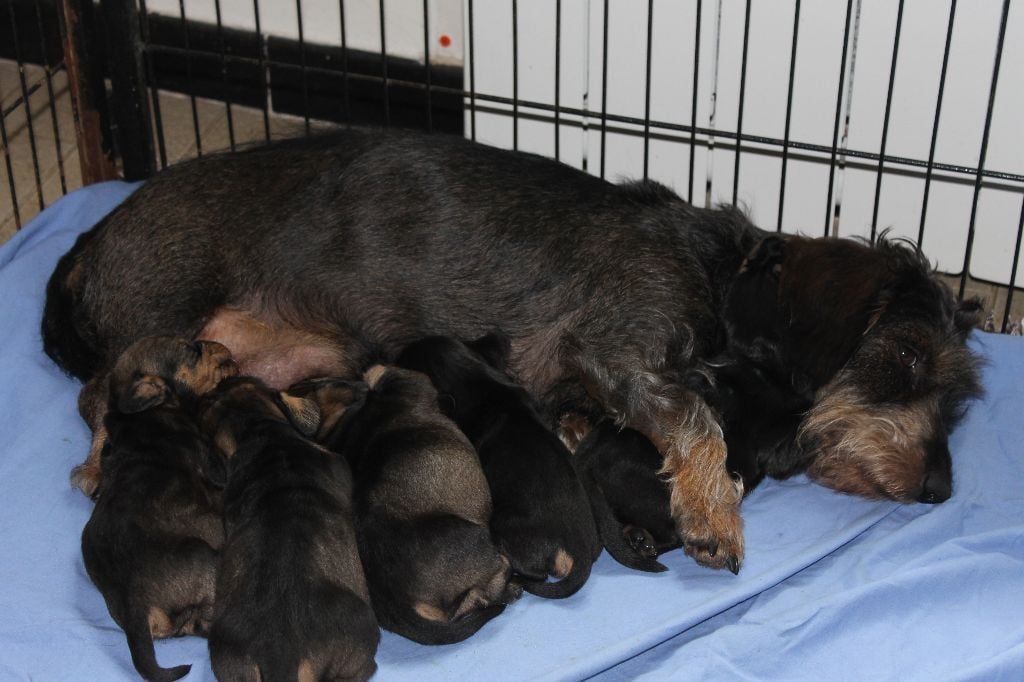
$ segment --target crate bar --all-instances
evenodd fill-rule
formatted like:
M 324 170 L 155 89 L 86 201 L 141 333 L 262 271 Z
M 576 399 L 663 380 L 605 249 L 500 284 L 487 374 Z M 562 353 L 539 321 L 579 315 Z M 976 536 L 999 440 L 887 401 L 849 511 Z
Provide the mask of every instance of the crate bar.
M 737 134 L 742 134 L 748 57 L 751 0 L 746 0 L 745 7 L 740 82 L 739 99 L 737 121 Z M 740 168 L 741 146 L 737 143 L 735 150 L 732 203 L 736 205 L 738 198 L 738 189 Z
M 21 218 L 19 208 L 19 203 L 17 197 L 17 191 L 12 164 L 5 122 L 5 117 L 0 111 L 0 143 L 2 143 L 5 164 L 7 172 L 9 190 L 15 221 L 16 228 L 20 229 L 21 225 Z
M 873 244 L 877 235 L 877 224 L 880 201 L 880 193 L 883 174 L 884 158 L 887 141 L 895 77 L 896 73 L 901 33 L 904 4 L 904 0 L 899 0 L 890 72 L 888 84 L 886 104 L 883 122 L 883 128 L 880 146 L 880 155 L 876 178 L 871 226 L 870 239 Z
M 977 210 L 982 182 L 982 173 L 984 168 L 988 145 L 999 73 L 1002 57 L 1010 0 L 1004 0 L 988 102 L 986 116 L 975 181 L 965 254 L 958 294 L 960 300 L 964 297 L 972 253 L 975 233 Z
M 835 118 L 830 157 L 830 166 L 825 218 L 823 232 L 823 236 L 829 236 L 833 208 L 832 204 L 837 154 L 838 150 L 840 123 L 842 119 L 842 106 L 851 23 L 853 0 L 848 0 L 845 22 L 843 44 L 836 101 Z
M 390 126 L 390 114 L 389 83 L 387 59 L 386 44 L 385 11 L 385 4 L 384 0 L 379 0 L 379 6 L 380 28 L 381 54 L 382 87 L 384 114 L 384 122 L 385 126 Z
M 957 0 L 951 0 L 950 10 L 943 57 L 935 109 L 935 113 L 929 151 L 928 164 L 926 172 L 920 222 L 917 244 L 919 249 L 923 243 L 934 160 L 945 84 L 956 11 Z
M 653 8 L 653 0 L 648 0 L 647 42 L 646 49 L 645 90 L 645 108 L 643 133 L 644 141 L 643 176 L 644 180 L 648 180 L 650 132 L 650 113 L 652 46 Z
M 782 232 L 785 193 L 788 163 L 788 153 L 791 128 L 792 108 L 796 61 L 798 45 L 798 32 L 800 19 L 801 1 L 796 0 L 794 17 L 787 99 L 786 116 L 784 131 L 784 140 L 782 158 L 777 226 L 777 231 Z
M 45 208 L 39 162 L 30 102 L 30 94 L 25 73 L 24 63 L 22 60 L 13 1 L 8 6 L 15 57 L 18 69 L 20 86 L 27 125 L 31 154 L 33 161 L 33 169 L 40 212 Z M 17 203 L 17 196 L 13 199 Z
M 214 0 L 216 27 L 218 38 L 218 48 L 220 59 L 220 65 L 222 85 L 222 96 L 225 102 L 225 109 L 227 124 L 230 150 L 234 151 L 236 147 L 233 122 L 232 107 L 228 89 L 227 70 L 225 57 L 226 49 L 224 38 L 220 0 Z
M 306 54 L 306 48 L 304 38 L 304 30 L 302 12 L 302 0 L 296 0 L 297 23 L 300 60 L 300 81 L 305 135 L 309 136 L 311 131 L 311 127 L 309 111 L 307 73 Z
M 513 58 L 512 62 L 513 72 L 513 88 L 512 107 L 513 129 L 513 149 L 518 151 L 518 129 L 519 105 L 518 88 L 519 84 L 518 65 L 519 61 L 518 46 L 518 4 L 517 0 L 512 0 L 512 26 Z
M 344 0 L 339 0 L 340 28 L 342 56 L 343 97 L 345 116 L 346 120 L 351 124 L 351 108 L 349 86 L 349 76 L 346 21 L 345 4 Z
M 102 74 L 97 68 L 97 53 L 89 27 L 93 26 L 92 3 L 86 0 L 61 0 L 59 19 L 65 66 L 74 110 L 75 133 L 81 171 L 82 181 L 85 185 L 117 178 L 117 171 L 106 149 L 104 132 L 108 130 L 105 112 L 105 91 Z
M 831 221 L 832 236 L 838 236 L 839 232 L 847 158 L 850 154 L 848 148 L 853 96 L 854 92 L 855 75 L 862 8 L 862 0 L 856 0 L 851 38 L 851 47 L 849 57 L 849 77 L 846 86 L 845 100 L 843 114 L 843 129 L 839 143 L 840 153 L 838 161 L 839 175 L 839 186 L 836 192 Z
M 428 0 L 423 0 L 423 19 L 424 31 L 423 35 L 424 41 L 424 59 L 425 77 L 426 125 L 428 133 L 433 131 L 431 93 L 432 89 L 431 78 L 431 68 L 430 53 Z
M 602 90 L 600 144 L 601 156 L 599 171 L 599 177 L 605 179 L 606 165 L 606 145 L 607 123 L 610 117 L 607 111 L 608 55 L 609 0 L 604 0 L 603 9 L 602 67 Z
M 475 72 L 474 51 L 475 45 L 473 0 L 468 0 L 469 42 L 469 51 L 470 89 L 468 94 L 470 99 L 470 126 L 471 140 L 476 141 L 476 101 Z
M 143 52 L 143 58 L 145 62 L 147 75 L 147 87 L 156 135 L 157 154 L 160 168 L 167 168 L 168 162 L 166 144 L 161 107 L 159 97 L 159 88 L 153 63 L 153 59 L 149 49 L 150 38 L 148 12 L 145 0 L 139 0 L 140 28 Z
M 125 179 L 131 181 L 149 178 L 155 171 L 155 152 L 145 76 L 138 10 L 135 2 L 116 2 L 112 0 L 101 2 L 107 34 L 107 65 L 112 86 L 112 114 L 116 124 L 115 137 Z
M 189 36 L 188 27 L 185 10 L 184 0 L 179 0 L 180 18 L 180 23 L 183 35 L 185 64 L 186 70 L 186 79 L 188 84 L 194 133 L 197 151 L 197 156 L 201 157 L 203 154 L 194 85 L 191 64 L 192 53 L 189 42 Z
M 560 68 L 561 46 L 561 30 L 562 0 L 556 0 L 555 43 L 555 76 L 554 99 L 554 151 L 556 160 L 560 160 L 560 92 L 561 72 Z
M 1012 302 L 1017 275 L 1022 239 L 1022 235 L 1024 235 L 1024 200 L 1022 200 L 1022 205 L 1012 262 L 1011 267 L 1011 273 L 1007 290 L 1007 296 L 1004 310 L 1002 330 L 1005 334 L 1009 329 L 1009 324 Z
M 36 18 L 37 30 L 39 34 L 45 81 L 48 95 L 48 99 L 54 137 L 54 143 L 58 166 L 62 194 L 67 194 L 66 176 L 64 166 L 62 148 L 59 132 L 59 127 L 50 66 L 46 57 L 47 52 L 42 14 L 40 6 L 40 0 L 34 0 L 34 9 Z
M 693 204 L 694 194 L 695 152 L 696 142 L 698 91 L 699 76 L 702 0 L 698 0 L 696 4 L 694 62 L 691 107 L 691 142 L 689 152 L 689 179 L 688 202 Z
M 265 52 L 265 43 L 261 27 L 259 0 L 253 0 L 254 15 L 256 36 L 258 43 L 258 55 L 257 60 L 260 77 L 260 84 L 262 92 L 261 105 L 264 128 L 264 135 L 265 141 L 269 143 L 271 139 L 269 108 L 269 88 L 267 80 L 267 69 L 264 56 Z

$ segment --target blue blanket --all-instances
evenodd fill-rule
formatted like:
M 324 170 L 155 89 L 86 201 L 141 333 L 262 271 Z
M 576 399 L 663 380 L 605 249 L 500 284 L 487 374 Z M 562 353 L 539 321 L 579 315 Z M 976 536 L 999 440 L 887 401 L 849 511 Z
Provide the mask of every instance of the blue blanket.
M 954 497 L 938 507 L 869 501 L 833 493 L 802 478 L 764 482 L 744 503 L 747 555 L 740 576 L 701 569 L 677 551 L 663 557 L 670 571 L 655 575 L 630 572 L 602 554 L 587 585 L 575 596 L 558 602 L 526 595 L 465 643 L 429 648 L 384 632 L 378 655 L 378 679 L 392 680 L 651 679 L 1023 679 L 1024 661 L 1024 343 L 1021 339 L 976 333 L 970 342 L 985 358 L 985 398 L 975 404 L 949 444 L 955 461 Z M 42 352 L 39 331 L 45 284 L 56 262 L 76 238 L 131 193 L 133 185 L 107 182 L 75 192 L 47 209 L 0 250 L 0 335 L 2 351 L 0 402 L 0 679 L 83 680 L 135 679 L 125 640 L 84 571 L 78 542 L 93 504 L 68 484 L 68 473 L 88 452 L 89 432 L 75 410 L 79 383 L 66 377 Z M 161 665 L 194 664 L 189 680 L 212 680 L 205 639 L 190 637 L 157 643 Z

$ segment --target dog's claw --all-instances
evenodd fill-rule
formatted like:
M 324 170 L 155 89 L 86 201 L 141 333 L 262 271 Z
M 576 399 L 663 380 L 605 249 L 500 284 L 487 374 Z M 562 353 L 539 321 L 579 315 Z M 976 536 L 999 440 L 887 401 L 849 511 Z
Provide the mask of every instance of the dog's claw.
M 726 566 L 734 575 L 738 575 L 739 569 L 739 562 L 736 556 L 731 556 L 726 559 Z
M 710 557 L 715 557 L 718 551 L 719 546 L 717 542 L 712 542 L 708 547 L 708 553 Z

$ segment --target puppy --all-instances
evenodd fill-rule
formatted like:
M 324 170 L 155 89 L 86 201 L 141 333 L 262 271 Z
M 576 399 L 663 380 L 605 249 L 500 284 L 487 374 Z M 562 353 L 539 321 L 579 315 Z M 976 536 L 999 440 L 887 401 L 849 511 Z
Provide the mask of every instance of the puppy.
M 178 390 L 194 395 L 200 395 L 213 389 L 221 379 L 238 374 L 238 369 L 228 349 L 220 343 L 209 341 L 190 342 L 183 338 L 155 336 L 144 343 L 137 343 L 122 356 L 123 362 L 137 366 L 139 371 L 163 378 Z M 95 497 L 102 476 L 100 455 L 107 437 L 104 421 L 112 389 L 122 395 L 124 386 L 111 387 L 111 374 L 100 374 L 85 384 L 79 394 L 78 407 L 80 415 L 93 432 L 90 451 L 85 461 L 73 469 L 70 482 L 90 497 Z
M 227 380 L 205 399 L 201 424 L 230 463 L 225 499 L 225 523 L 228 535 L 217 583 L 217 604 L 209 641 L 213 669 L 219 680 L 366 680 L 377 670 L 374 658 L 380 637 L 358 553 L 352 515 L 352 478 L 346 462 L 308 439 L 318 428 L 319 412 L 313 401 L 272 391 L 257 379 L 238 377 Z
M 220 493 L 213 482 L 224 483 L 223 465 L 195 424 L 195 396 L 174 378 L 192 367 L 204 349 L 181 339 L 164 337 L 144 339 L 129 347 L 117 362 L 112 373 L 104 428 L 108 435 L 101 457 L 104 472 L 96 505 L 82 533 L 82 553 L 87 572 L 104 597 L 111 616 L 126 633 L 134 666 L 148 680 L 175 680 L 189 672 L 190 664 L 164 669 L 156 661 L 152 638 L 207 633 L 213 616 L 218 550 L 223 542 Z
M 439 411 L 437 392 L 423 373 L 376 365 L 364 375 L 370 389 L 361 407 L 337 419 L 337 392 L 350 390 L 348 382 L 323 381 L 294 389 L 318 400 L 325 417 L 338 420 L 335 427 L 323 435 L 326 446 L 349 459 L 356 482 L 356 511 L 360 551 L 374 608 L 382 626 L 419 643 L 442 644 L 465 640 L 519 596 L 521 588 L 510 582 L 510 564 L 492 543 L 489 530 L 492 502 L 485 478 L 471 444 L 452 422 Z
M 574 594 L 585 582 L 602 548 L 585 493 L 572 466 L 568 450 L 542 422 L 527 392 L 512 382 L 504 372 L 509 353 L 509 342 L 506 336 L 492 333 L 469 345 L 449 337 L 427 337 L 405 348 L 395 364 L 427 374 L 440 394 L 442 407 L 475 446 L 494 501 L 490 528 L 499 548 L 509 557 L 514 573 L 526 591 L 543 597 L 560 598 Z M 548 575 L 557 578 L 559 582 L 547 583 Z
M 573 454 L 573 462 L 587 491 L 602 543 L 612 557 L 629 568 L 651 572 L 665 571 L 666 567 L 655 559 L 660 554 L 682 546 L 682 541 L 676 531 L 670 508 L 670 487 L 659 472 L 663 462 L 660 454 L 650 441 L 637 431 L 617 426 L 610 420 L 602 420 L 583 437 Z

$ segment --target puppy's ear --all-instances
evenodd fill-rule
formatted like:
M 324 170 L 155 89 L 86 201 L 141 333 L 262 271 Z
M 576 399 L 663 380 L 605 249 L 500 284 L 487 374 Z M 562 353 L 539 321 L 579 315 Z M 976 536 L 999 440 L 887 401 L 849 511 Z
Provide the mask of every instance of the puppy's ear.
M 321 411 L 316 401 L 311 399 L 292 395 L 286 392 L 280 392 L 279 396 L 284 407 L 285 414 L 294 427 L 307 438 L 315 435 L 321 423 Z
M 959 302 L 954 313 L 954 326 L 961 334 L 965 335 L 978 326 L 981 321 L 983 313 L 983 305 L 980 298 L 976 297 Z
M 511 349 L 511 342 L 507 335 L 498 331 L 494 331 L 466 345 L 481 357 L 492 367 L 502 371 L 506 370 Z
M 118 410 L 125 414 L 137 413 L 164 403 L 171 395 L 171 389 L 161 377 L 152 375 L 144 375 L 134 380 L 128 390 L 123 393 L 118 402 Z

